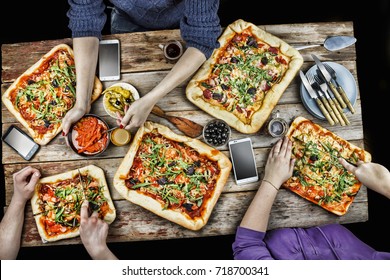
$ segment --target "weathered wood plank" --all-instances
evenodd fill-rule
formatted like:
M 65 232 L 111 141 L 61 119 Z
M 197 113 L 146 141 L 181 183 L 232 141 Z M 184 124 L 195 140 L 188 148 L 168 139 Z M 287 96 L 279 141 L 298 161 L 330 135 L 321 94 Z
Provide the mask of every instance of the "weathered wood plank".
M 161 31 L 139 32 L 128 34 L 105 35 L 104 39 L 115 38 L 121 39 L 121 73 L 151 71 L 172 69 L 173 64 L 166 62 L 158 45 L 172 39 L 182 40 L 181 39 L 179 30 L 165 30 Z M 63 39 L 42 41 L 2 45 L 2 83 L 11 82 L 15 79 L 37 61 L 54 46 L 61 43 L 66 43 L 72 47 L 72 41 L 69 37 Z M 275 35 L 293 45 L 314 44 L 320 44 L 329 36 L 336 34 L 345 35 L 353 35 L 353 22 L 344 22 L 306 23 L 298 24 L 265 25 L 260 27 Z M 315 49 L 319 57 L 325 57 L 329 60 L 355 60 L 356 56 L 355 47 L 353 46 L 337 52 L 330 52 L 321 47 Z M 306 49 L 301 51 L 305 60 L 311 61 L 310 53 L 313 49 Z
M 159 240 L 177 238 L 188 238 L 235 234 L 236 229 L 240 222 L 254 196 L 255 192 L 225 193 L 221 195 L 206 226 L 199 231 L 192 231 L 184 228 L 174 223 L 162 218 L 139 206 L 126 201 L 114 201 L 117 212 L 116 220 L 110 226 L 107 242 L 123 242 L 147 240 Z M 280 190 L 275 201 L 271 211 L 271 217 L 269 223 L 269 229 L 285 227 L 297 226 L 301 227 L 319 225 L 326 223 L 340 223 L 367 220 L 368 218 L 366 195 L 366 188 L 362 187 L 346 215 L 340 217 L 333 214 L 308 201 L 307 201 L 285 189 Z M 37 230 L 30 206 L 28 206 L 26 210 L 24 227 L 22 237 L 22 247 L 77 244 L 82 242 L 79 237 L 66 240 L 62 240 L 54 243 L 42 243 Z

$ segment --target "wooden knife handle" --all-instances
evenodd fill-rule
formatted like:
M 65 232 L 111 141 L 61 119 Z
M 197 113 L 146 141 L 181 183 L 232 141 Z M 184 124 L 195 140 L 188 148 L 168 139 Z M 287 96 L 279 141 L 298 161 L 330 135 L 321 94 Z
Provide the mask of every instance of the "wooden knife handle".
M 329 124 L 333 126 L 334 125 L 334 121 L 333 120 L 324 106 L 324 105 L 320 99 L 319 98 L 315 98 L 315 100 L 318 106 L 323 114 L 326 118 L 328 120 Z
M 340 93 L 345 102 L 352 114 L 356 113 L 355 112 L 355 110 L 352 105 L 344 90 L 341 86 L 338 86 L 337 89 Z
M 334 109 L 337 109 L 337 108 L 333 107 L 335 108 L 333 109 L 328 100 L 323 94 L 321 97 L 321 99 L 327 110 L 332 118 L 334 122 L 335 123 L 339 123 L 339 121 L 336 115 L 335 115 Z
M 338 101 L 341 107 L 342 108 L 346 108 L 347 106 L 343 99 L 342 98 L 340 94 L 337 90 L 335 86 L 330 82 L 327 83 L 328 85 L 332 91 L 334 95 Z

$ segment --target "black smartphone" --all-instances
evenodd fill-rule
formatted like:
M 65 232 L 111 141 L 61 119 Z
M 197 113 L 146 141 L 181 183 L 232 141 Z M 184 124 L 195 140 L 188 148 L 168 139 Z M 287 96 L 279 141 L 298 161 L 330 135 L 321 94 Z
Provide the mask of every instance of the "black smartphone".
M 26 160 L 30 160 L 35 154 L 39 149 L 40 146 L 28 135 L 22 130 L 16 126 L 15 125 L 11 125 L 2 137 L 2 140 L 12 148 L 21 156 Z
M 108 40 L 101 40 L 99 44 L 99 64 L 98 62 L 99 68 L 99 79 L 102 81 L 111 81 L 120 80 L 120 43 L 118 39 L 112 39 Z
M 254 155 L 252 143 L 251 138 L 247 137 L 247 138 L 238 139 L 229 141 L 229 147 L 235 180 L 237 184 L 244 184 L 258 181 L 258 175 L 256 163 Z

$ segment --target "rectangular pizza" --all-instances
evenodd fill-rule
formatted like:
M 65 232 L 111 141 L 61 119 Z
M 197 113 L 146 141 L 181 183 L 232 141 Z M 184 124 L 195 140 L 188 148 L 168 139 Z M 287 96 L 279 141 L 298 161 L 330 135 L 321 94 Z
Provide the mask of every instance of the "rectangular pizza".
M 286 135 L 293 142 L 292 151 L 292 157 L 296 159 L 293 174 L 283 185 L 287 189 L 316 204 L 330 212 L 340 216 L 345 214 L 361 187 L 361 182 L 357 179 L 355 175 L 345 169 L 339 162 L 339 158 L 343 158 L 349 162 L 355 165 L 358 161 L 371 162 L 371 154 L 359 147 L 338 136 L 334 133 L 303 117 L 296 117 L 292 123 Z
M 90 209 L 94 211 L 98 211 L 98 216 L 108 223 L 112 223 L 116 216 L 116 211 L 110 195 L 109 189 L 102 169 L 94 165 L 89 165 L 84 167 L 47 177 L 41 178 L 37 184 L 31 202 L 33 213 L 39 233 L 43 242 L 51 242 L 74 237 L 79 236 L 80 217 L 81 206 L 84 200 L 88 200 Z
M 220 47 L 214 51 L 210 58 L 204 63 L 188 84 L 186 88 L 186 96 L 193 103 L 211 115 L 227 122 L 230 126 L 243 133 L 255 133 L 262 127 L 285 90 L 293 79 L 303 63 L 303 58 L 297 50 L 279 38 L 251 23 L 239 19 L 228 26 L 219 39 Z
M 139 128 L 127 153 L 114 176 L 114 186 L 121 195 L 131 202 L 141 206 L 159 216 L 192 230 L 198 230 L 206 224 L 229 176 L 232 166 L 230 160 L 222 152 L 207 145 L 201 141 L 185 136 L 176 134 L 167 127 L 163 125 L 148 121 Z
M 33 65 L 17 78 L 2 95 L 2 101 L 7 108 L 14 116 L 27 130 L 36 143 L 41 145 L 45 145 L 51 141 L 62 129 L 62 120 L 68 111 L 73 108 L 76 101 L 76 71 L 73 51 L 70 46 L 63 44 L 59 44 L 54 47 Z M 90 100 L 94 101 L 99 97 L 102 91 L 102 84 L 99 79 L 95 76 L 93 92 Z

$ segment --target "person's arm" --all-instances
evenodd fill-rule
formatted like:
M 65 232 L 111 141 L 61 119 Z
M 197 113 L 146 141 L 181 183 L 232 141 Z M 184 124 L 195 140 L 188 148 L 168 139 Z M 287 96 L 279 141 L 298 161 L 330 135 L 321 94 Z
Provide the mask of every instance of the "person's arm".
M 74 106 L 66 115 L 63 120 L 63 135 L 67 135 L 72 124 L 78 121 L 83 116 L 91 110 L 91 97 L 94 86 L 94 81 L 96 74 L 97 61 L 98 57 L 99 41 L 98 37 L 81 37 L 73 39 L 73 47 L 76 71 L 76 102 Z
M 292 176 L 294 161 L 291 157 L 292 142 L 286 137 L 282 138 L 272 148 L 268 157 L 265 168 L 265 173 L 263 179 L 255 196 L 247 210 L 241 222 L 240 226 L 257 231 L 265 232 L 267 230 L 269 218 L 272 206 L 278 191 L 281 186 L 288 178 Z
M 109 227 L 107 223 L 99 218 L 98 217 L 98 212 L 94 211 L 89 218 L 88 209 L 89 202 L 85 200 L 82 205 L 80 214 L 81 218 L 80 227 L 80 236 L 83 244 L 92 259 L 99 260 L 116 260 L 117 258 L 110 250 L 107 245 L 106 242 Z
M 359 161 L 356 166 L 349 163 L 344 159 L 340 157 L 339 162 L 349 171 L 353 173 L 362 184 L 376 192 L 385 196 L 390 199 L 390 173 L 388 169 L 381 165 L 376 163 Z
M 28 166 L 13 175 L 14 191 L 10 204 L 0 224 L 0 259 L 16 259 L 20 248 L 21 236 L 24 220 L 24 211 L 26 203 L 33 195 L 35 186 L 41 175 L 37 169 Z
M 154 88 L 148 93 L 141 98 L 132 103 L 126 112 L 125 116 L 118 119 L 117 124 L 129 130 L 133 128 L 141 126 L 146 120 L 153 107 L 159 100 L 192 75 L 202 64 L 206 59 L 204 54 L 196 48 L 190 47 L 184 53 L 164 79 Z

